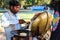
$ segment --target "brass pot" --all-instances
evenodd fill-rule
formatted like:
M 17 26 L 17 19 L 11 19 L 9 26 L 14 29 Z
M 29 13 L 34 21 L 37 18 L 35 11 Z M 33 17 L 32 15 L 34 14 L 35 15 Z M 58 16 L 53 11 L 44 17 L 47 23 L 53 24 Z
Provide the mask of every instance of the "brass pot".
M 51 27 L 51 23 L 53 19 L 53 15 L 51 14 L 46 13 L 48 12 L 43 12 L 38 16 L 37 17 L 33 22 L 31 27 L 31 31 L 33 35 L 41 35 L 46 33 L 48 29 L 52 28 Z

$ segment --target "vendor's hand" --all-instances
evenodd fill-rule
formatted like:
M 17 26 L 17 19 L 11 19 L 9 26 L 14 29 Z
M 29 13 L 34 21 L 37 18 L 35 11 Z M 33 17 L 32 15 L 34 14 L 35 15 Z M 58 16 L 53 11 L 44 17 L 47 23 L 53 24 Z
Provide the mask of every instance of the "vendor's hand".
M 25 22 L 28 24 L 30 24 L 30 22 Z
M 26 22 L 22 19 L 20 19 L 19 22 L 21 24 L 25 23 Z

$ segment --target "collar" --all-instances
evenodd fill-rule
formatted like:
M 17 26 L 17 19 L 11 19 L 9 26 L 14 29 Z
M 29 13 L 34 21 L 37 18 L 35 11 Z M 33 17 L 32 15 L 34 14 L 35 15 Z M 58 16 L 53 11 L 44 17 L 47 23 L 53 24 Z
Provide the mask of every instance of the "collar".
M 16 14 L 13 14 L 10 10 L 8 11 L 10 15 L 15 16 L 17 16 L 17 12 Z

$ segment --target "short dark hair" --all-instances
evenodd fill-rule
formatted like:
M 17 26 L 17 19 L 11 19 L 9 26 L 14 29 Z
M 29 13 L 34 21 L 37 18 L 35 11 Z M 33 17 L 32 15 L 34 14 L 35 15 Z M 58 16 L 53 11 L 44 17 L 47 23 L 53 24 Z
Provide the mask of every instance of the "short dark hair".
M 20 6 L 18 5 L 22 6 L 21 5 L 18 1 L 14 0 L 10 0 L 12 1 L 9 1 L 9 5 L 12 6 Z

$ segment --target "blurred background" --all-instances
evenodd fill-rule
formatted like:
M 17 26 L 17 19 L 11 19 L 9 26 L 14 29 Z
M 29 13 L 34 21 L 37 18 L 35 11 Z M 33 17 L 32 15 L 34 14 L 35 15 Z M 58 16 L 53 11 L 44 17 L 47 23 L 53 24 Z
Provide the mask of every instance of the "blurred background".
M 51 0 L 16 0 L 19 1 L 21 4 L 21 9 L 27 9 L 29 7 L 36 5 L 40 5 L 44 4 L 42 5 L 50 4 Z M 0 9 L 8 8 L 8 4 L 10 0 L 0 0 Z
M 21 8 L 18 15 L 20 16 L 20 18 L 25 20 L 26 21 L 30 21 L 31 19 L 34 15 L 34 13 L 39 12 L 40 12 L 40 10 L 38 11 L 32 11 L 32 9 L 30 9 L 34 6 L 42 6 L 40 5 L 44 6 L 48 6 L 52 9 L 53 8 L 54 9 L 56 5 L 56 9 L 58 5 L 55 3 L 60 0 L 16 0 L 19 1 L 21 4 Z M 4 34 L 5 36 L 4 31 L 4 29 L 1 25 L 1 18 L 4 12 L 5 12 L 9 9 L 9 5 L 8 4 L 10 0 L 0 0 L 0 40 L 5 40 Z

